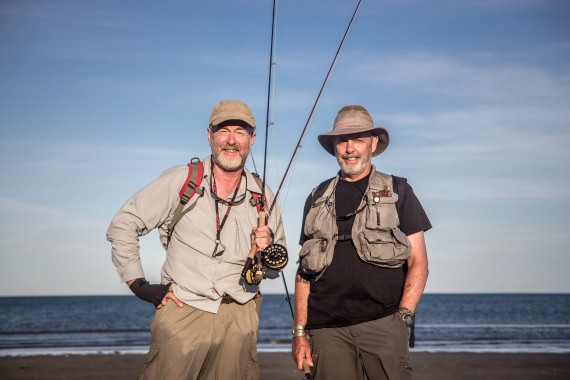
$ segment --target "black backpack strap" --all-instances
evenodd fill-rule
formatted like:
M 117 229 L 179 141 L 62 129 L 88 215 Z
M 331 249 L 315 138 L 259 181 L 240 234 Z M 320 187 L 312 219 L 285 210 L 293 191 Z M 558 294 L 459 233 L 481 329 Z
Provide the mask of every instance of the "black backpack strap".
M 407 179 L 403 177 L 398 177 L 393 175 L 392 177 L 392 181 L 393 191 L 394 193 L 398 194 L 398 200 L 396 203 L 397 210 L 400 211 L 401 206 L 404 201 L 406 194 L 407 183 Z
M 194 195 L 197 194 L 201 197 L 204 193 L 204 188 L 201 188 L 200 185 L 204 175 L 204 170 L 203 163 L 198 158 L 194 158 L 187 165 L 189 169 L 187 178 L 180 191 L 180 202 L 175 210 L 171 221 L 167 229 L 167 244 L 169 244 L 174 228 L 177 223 L 184 215 L 195 207 L 196 203 L 184 210 L 185 206 Z
M 314 205 L 315 201 L 321 197 L 322 197 L 329 185 L 335 178 L 336 177 L 332 177 L 332 178 L 326 180 L 321 183 L 312 191 L 311 196 L 311 207 Z

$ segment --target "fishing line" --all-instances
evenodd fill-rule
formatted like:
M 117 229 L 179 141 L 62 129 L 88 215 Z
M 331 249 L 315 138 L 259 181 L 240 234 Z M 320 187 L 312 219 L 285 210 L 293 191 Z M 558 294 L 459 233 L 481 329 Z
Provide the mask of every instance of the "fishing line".
M 267 99 L 264 148 L 263 163 L 263 172 L 261 184 L 261 193 L 259 199 L 258 228 L 266 225 L 269 214 L 266 213 L 265 207 L 266 199 L 265 195 L 266 179 L 267 155 L 268 136 L 270 121 L 270 110 L 273 79 L 273 50 L 275 37 L 276 0 L 273 1 L 272 24 L 270 48 Z M 262 269 L 262 265 L 259 261 L 264 257 L 256 243 L 252 243 L 252 246 L 242 270 L 242 274 L 247 284 L 259 284 L 264 276 Z M 286 256 L 286 249 L 284 248 Z
M 299 139 L 280 183 L 274 196 L 271 206 L 268 211 L 267 215 L 270 215 L 273 208 L 278 198 L 281 189 L 287 176 L 299 148 L 300 149 L 302 140 L 307 130 L 313 115 L 336 61 L 350 29 L 352 25 L 362 0 L 359 0 L 348 25 L 324 80 Z M 262 185 L 261 204 L 262 210 L 264 211 L 265 196 L 264 192 L 266 179 L 267 148 L 269 125 L 269 119 L 272 89 L 272 84 L 274 61 L 273 51 L 275 35 L 276 0 L 273 3 L 272 29 L 271 38 L 270 60 L 266 121 L 265 147 L 264 154 L 264 164 Z M 285 297 L 290 309 L 294 321 L 294 313 L 289 293 L 283 271 L 281 275 L 285 289 L 286 295 Z M 311 372 L 305 360 L 302 367 L 305 375 L 305 379 L 312 379 Z M 260 212 L 260 216 L 266 213 Z
M 268 105 L 267 120 L 270 120 L 269 115 L 269 99 L 271 99 L 271 115 L 273 116 L 275 108 L 275 90 L 276 76 L 275 74 L 277 66 L 275 59 L 277 43 L 275 43 L 277 36 L 277 29 L 275 20 L 277 12 L 277 4 L 275 0 L 273 7 L 272 37 L 271 42 L 270 69 L 273 74 L 270 78 L 273 78 L 271 89 L 268 93 Z M 285 291 L 285 300 L 289 307 L 293 320 L 294 318 L 294 313 L 292 303 L 283 271 L 280 273 Z M 273 151 L 275 151 L 275 125 L 273 121 L 267 123 L 272 126 L 272 141 Z M 277 178 L 279 178 L 278 175 L 279 166 L 276 158 L 275 163 Z M 264 179 L 263 183 L 265 183 L 265 170 L 264 173 Z M 266 131 L 266 137 L 267 135 L 267 129 Z
M 270 110 L 274 110 L 275 106 L 274 88 L 275 78 L 274 71 L 276 66 L 274 49 L 276 36 L 276 26 L 277 0 L 273 0 L 272 26 L 271 39 L 269 75 L 268 94 L 267 102 L 266 123 L 265 148 L 264 157 L 264 165 L 262 186 L 261 205 L 263 211 L 264 209 L 264 204 L 266 175 L 267 153 L 267 145 L 268 141 L 269 125 L 273 125 L 273 122 L 270 122 Z M 282 279 L 285 290 L 285 298 L 289 306 L 293 319 L 294 317 L 294 312 L 287 285 L 284 274 L 281 270 L 280 276 Z M 273 203 L 276 201 L 277 193 L 274 197 Z M 270 216 L 270 213 L 266 214 Z
M 321 96 L 330 76 L 330 75 L 345 41 L 360 6 L 362 0 L 359 0 L 337 50 L 317 96 L 301 134 L 284 174 L 278 187 L 271 205 L 268 212 L 270 214 L 275 204 L 281 189 L 290 169 L 295 156 L 301 147 L 301 143 L 307 130 Z
M 271 99 L 271 95 L 273 90 L 273 80 L 274 58 L 275 27 L 276 11 L 276 0 L 274 0 L 273 3 L 272 22 L 271 37 L 269 61 L 269 72 L 267 96 L 266 119 L 265 133 L 264 150 L 263 171 L 261 195 L 261 210 L 265 211 L 265 188 L 266 178 L 267 156 L 268 135 L 269 131 L 270 119 Z
M 249 155 L 251 159 L 252 163 L 254 167 L 254 172 L 257 173 L 258 173 L 257 168 L 256 166 L 254 157 L 252 152 L 250 149 L 250 153 Z

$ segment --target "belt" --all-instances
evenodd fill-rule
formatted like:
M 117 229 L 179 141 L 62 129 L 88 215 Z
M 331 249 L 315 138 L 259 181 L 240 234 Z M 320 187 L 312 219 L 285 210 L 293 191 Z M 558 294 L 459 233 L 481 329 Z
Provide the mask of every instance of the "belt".
M 350 234 L 346 234 L 342 235 L 337 235 L 336 238 L 337 241 L 343 241 L 352 240 L 352 235 Z
M 221 298 L 221 303 L 224 304 L 229 304 L 234 303 L 242 305 L 241 304 L 241 303 L 232 298 L 230 295 L 226 294 L 223 294 Z M 261 297 L 261 293 L 259 292 L 254 296 L 253 300 L 255 301 L 256 299 Z
M 230 296 L 226 294 L 224 294 L 221 298 L 221 303 L 224 304 L 237 303 L 237 301 L 235 300 Z

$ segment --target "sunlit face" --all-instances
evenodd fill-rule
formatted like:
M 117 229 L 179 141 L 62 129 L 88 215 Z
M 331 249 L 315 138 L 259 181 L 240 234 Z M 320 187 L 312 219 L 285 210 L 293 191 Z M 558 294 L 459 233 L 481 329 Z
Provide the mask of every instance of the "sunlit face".
M 250 127 L 239 125 L 236 123 L 227 123 L 222 125 L 208 128 L 208 138 L 211 148 L 214 163 L 223 170 L 230 172 L 241 170 L 244 166 L 248 155 L 256 137 L 255 133 Z
M 355 181 L 365 177 L 369 173 L 371 166 L 371 161 L 372 153 L 376 148 L 378 141 L 378 137 L 370 135 L 369 133 L 361 133 L 357 134 L 335 136 L 334 140 L 336 157 L 342 172 L 348 181 Z

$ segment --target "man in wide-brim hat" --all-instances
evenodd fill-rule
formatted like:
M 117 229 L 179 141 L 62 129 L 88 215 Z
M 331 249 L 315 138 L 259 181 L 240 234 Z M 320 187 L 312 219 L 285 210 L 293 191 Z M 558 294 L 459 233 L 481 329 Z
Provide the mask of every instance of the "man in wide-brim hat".
M 342 108 L 335 120 L 333 130 L 318 136 L 318 140 L 325 150 L 335 156 L 334 141 L 334 137 L 339 136 L 361 134 L 368 131 L 368 135 L 378 137 L 376 148 L 372 152 L 372 156 L 376 156 L 385 151 L 388 146 L 390 141 L 388 131 L 382 127 L 375 127 L 372 118 L 365 108 L 358 105 L 350 105 Z
M 375 125 L 368 111 L 360 105 L 350 105 L 342 108 L 335 119 L 332 131 L 319 135 L 318 140 L 325 150 L 336 157 L 340 167 L 338 175 L 323 182 L 312 191 L 305 204 L 301 237 L 301 249 L 295 289 L 296 311 L 293 332 L 293 357 L 300 369 L 307 363 L 315 379 L 345 378 L 350 379 L 410 379 L 412 372 L 408 348 L 408 334 L 413 347 L 415 311 L 426 284 L 428 273 L 428 261 L 423 232 L 431 228 L 430 221 L 406 179 L 378 172 L 372 162 L 372 157 L 380 155 L 388 146 L 390 140 L 387 129 Z

